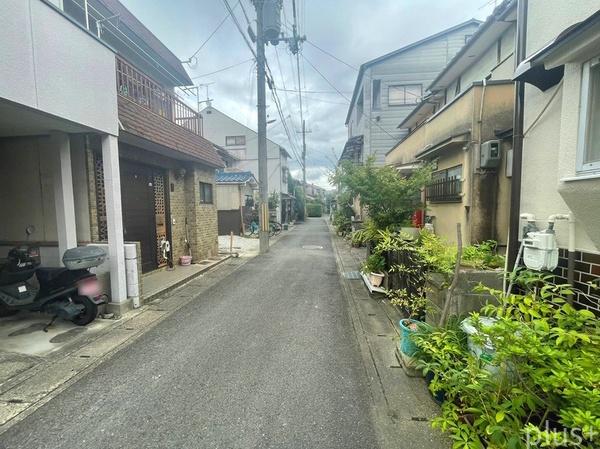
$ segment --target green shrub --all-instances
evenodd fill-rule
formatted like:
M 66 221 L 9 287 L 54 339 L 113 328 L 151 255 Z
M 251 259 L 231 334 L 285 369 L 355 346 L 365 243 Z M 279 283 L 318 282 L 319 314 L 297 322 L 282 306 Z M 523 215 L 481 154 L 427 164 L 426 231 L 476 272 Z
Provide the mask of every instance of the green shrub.
M 368 273 L 382 273 L 385 269 L 385 259 L 380 254 L 374 253 L 369 256 L 363 265 L 363 272 Z
M 432 392 L 445 391 L 446 400 L 442 407 L 442 415 L 434 420 L 433 425 L 449 433 L 454 441 L 453 448 L 481 449 L 485 448 L 574 447 L 590 449 L 600 444 L 600 371 L 597 364 L 600 359 L 600 327 L 598 319 L 588 310 L 575 310 L 566 300 L 574 292 L 569 286 L 550 284 L 551 277 L 525 272 L 517 279 L 524 293 L 504 295 L 500 292 L 482 288 L 496 297 L 499 305 L 487 305 L 483 312 L 497 320 L 492 326 L 477 325 L 482 336 L 473 340 L 480 344 L 488 343 L 494 348 L 493 369 L 465 349 L 463 334 L 457 329 L 439 329 L 413 338 L 419 349 L 420 367 L 434 374 L 430 387 Z M 473 313 L 473 322 L 480 323 L 478 315 Z
M 308 217 L 321 217 L 322 215 L 322 205 L 319 203 L 308 203 L 306 206 L 306 212 Z

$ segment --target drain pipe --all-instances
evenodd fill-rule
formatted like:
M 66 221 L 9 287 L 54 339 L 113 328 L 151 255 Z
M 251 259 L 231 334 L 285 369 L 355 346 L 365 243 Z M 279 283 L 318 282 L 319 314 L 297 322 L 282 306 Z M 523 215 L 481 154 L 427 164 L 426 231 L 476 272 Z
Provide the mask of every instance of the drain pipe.
M 524 100 L 525 92 L 525 84 L 522 80 L 515 83 L 515 102 L 514 106 L 515 110 L 513 124 L 513 154 L 511 196 L 511 205 L 509 225 L 510 229 L 510 235 L 514 236 L 509 242 L 509 246 L 507 250 L 507 256 L 510 260 L 509 262 L 515 263 L 519 245 L 518 236 L 519 234 L 521 181 L 522 169 Z M 517 13 L 517 29 L 515 47 L 515 70 L 526 57 L 527 12 L 528 8 L 528 0 L 518 0 Z
M 575 216 L 570 212 L 569 214 L 553 214 L 548 217 L 548 225 L 549 229 L 553 230 L 555 221 L 560 220 L 567 220 L 568 222 L 569 235 L 568 240 L 568 250 L 567 281 L 572 287 L 574 284 L 575 258 Z M 571 294 L 569 300 L 571 303 L 573 299 Z

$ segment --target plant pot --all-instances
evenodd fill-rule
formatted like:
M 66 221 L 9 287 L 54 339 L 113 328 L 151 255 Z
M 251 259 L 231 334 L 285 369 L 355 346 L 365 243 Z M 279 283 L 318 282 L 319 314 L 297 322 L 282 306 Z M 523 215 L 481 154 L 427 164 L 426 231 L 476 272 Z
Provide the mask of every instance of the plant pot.
M 192 260 L 192 256 L 181 256 L 179 260 L 181 266 L 187 266 L 191 265 Z
M 415 320 L 409 319 L 403 319 L 399 321 L 399 326 L 401 330 L 401 341 L 400 348 L 403 353 L 408 356 L 413 356 L 417 350 L 416 346 L 410 337 L 410 335 L 417 332 L 419 328 L 418 326 L 419 322 Z
M 425 378 L 428 388 L 428 389 L 433 398 L 438 405 L 441 405 L 445 400 L 446 393 L 442 390 L 440 391 L 432 392 L 429 388 L 430 385 L 434 377 L 434 373 L 432 371 L 428 371 L 426 375 L 425 374 Z
M 372 286 L 375 287 L 380 287 L 383 282 L 385 275 L 381 273 L 369 273 L 369 280 Z

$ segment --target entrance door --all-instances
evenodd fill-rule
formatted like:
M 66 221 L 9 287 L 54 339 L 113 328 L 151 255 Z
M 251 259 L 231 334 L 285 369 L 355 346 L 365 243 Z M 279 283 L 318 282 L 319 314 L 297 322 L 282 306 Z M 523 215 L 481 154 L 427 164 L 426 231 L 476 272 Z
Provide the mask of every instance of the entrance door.
M 163 177 L 159 170 L 143 165 L 121 160 L 122 207 L 124 231 L 124 237 L 126 241 L 139 241 L 141 245 L 142 271 L 147 272 L 158 268 L 160 262 L 157 245 L 157 218 L 155 202 L 156 175 Z M 159 227 L 164 226 L 164 217 L 162 217 L 162 223 L 158 223 Z M 164 188 L 164 183 L 160 182 L 160 188 Z M 164 202 L 164 191 L 162 198 Z

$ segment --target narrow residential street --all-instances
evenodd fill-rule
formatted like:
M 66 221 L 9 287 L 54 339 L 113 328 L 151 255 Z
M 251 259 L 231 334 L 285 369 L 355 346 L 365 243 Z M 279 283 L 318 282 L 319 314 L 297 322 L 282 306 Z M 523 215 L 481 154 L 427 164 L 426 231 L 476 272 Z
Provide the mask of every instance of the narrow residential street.
M 349 448 L 366 449 L 377 447 L 378 437 L 372 417 L 372 407 L 366 375 L 345 300 L 342 295 L 328 228 L 322 219 L 311 219 L 273 245 L 269 254 L 251 260 L 204 294 L 179 310 L 1 436 L 0 447 L 5 448 L 318 448 Z

